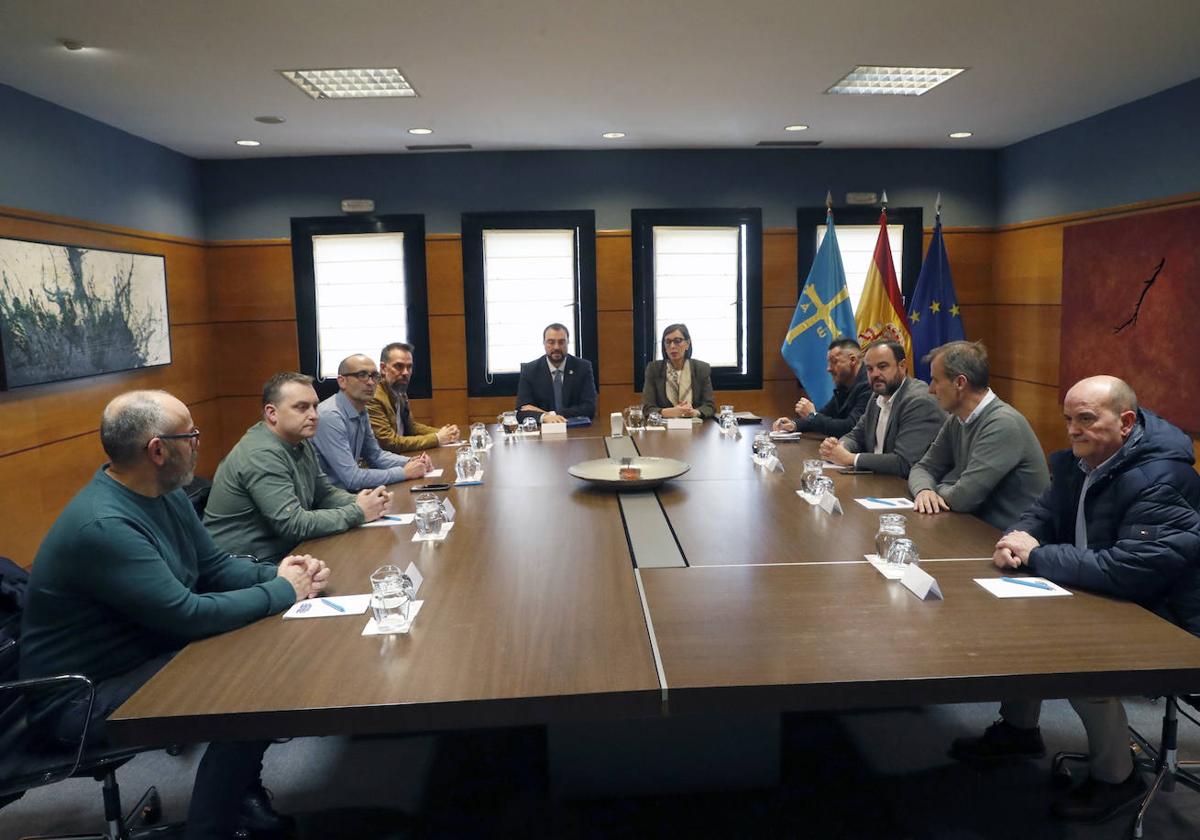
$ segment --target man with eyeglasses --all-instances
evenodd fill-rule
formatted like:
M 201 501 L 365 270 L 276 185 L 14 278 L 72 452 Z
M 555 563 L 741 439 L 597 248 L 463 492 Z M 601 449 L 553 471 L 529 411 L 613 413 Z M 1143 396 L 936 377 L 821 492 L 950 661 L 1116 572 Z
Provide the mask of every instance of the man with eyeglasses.
M 20 676 L 26 679 L 73 673 L 86 675 L 94 684 L 94 704 L 84 695 L 55 693 L 30 696 L 29 722 L 51 745 L 77 745 L 85 724 L 90 747 L 107 745 L 106 718 L 168 662 L 188 642 L 226 632 L 274 614 L 322 591 L 330 574 L 322 562 L 306 555 L 285 557 L 278 566 L 231 555 L 214 545 L 182 488 L 193 478 L 200 436 L 184 403 L 164 391 L 135 391 L 118 396 L 103 409 L 100 440 L 109 459 L 67 505 L 42 542 L 33 565 L 22 622 Z M 293 821 L 274 812 L 259 778 L 268 741 L 210 744 L 197 770 L 184 838 L 232 837 L 238 828 L 258 833 L 288 831 Z
M 356 354 L 343 359 L 338 368 L 338 393 L 321 402 L 318 408 L 320 420 L 313 440 L 323 470 L 335 486 L 353 492 L 422 477 L 433 466 L 426 453 L 410 458 L 381 449 L 371 428 L 367 407 L 381 378 L 373 360 L 366 355 Z

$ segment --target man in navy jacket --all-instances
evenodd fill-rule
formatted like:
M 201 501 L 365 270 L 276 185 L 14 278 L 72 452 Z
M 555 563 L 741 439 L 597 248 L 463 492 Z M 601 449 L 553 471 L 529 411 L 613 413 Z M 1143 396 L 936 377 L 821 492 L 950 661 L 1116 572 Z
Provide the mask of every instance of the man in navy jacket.
M 993 560 L 1000 569 L 1025 568 L 1056 583 L 1135 601 L 1200 636 L 1200 476 L 1195 472 L 1193 446 L 1188 435 L 1148 410 L 1139 408 L 1131 386 L 1116 377 L 1099 376 L 1081 380 L 1065 395 L 1064 414 L 1072 449 L 1051 455 L 1052 484 L 998 543 Z M 1105 820 L 1141 799 L 1146 786 L 1133 767 L 1124 708 L 1117 698 L 1071 699 L 1084 723 L 1089 742 L 1089 778 L 1053 806 L 1060 819 L 1090 822 Z M 1040 701 L 1007 702 L 1001 705 L 1001 718 L 980 737 L 956 739 L 951 754 L 970 762 L 1041 756 L 1045 753 L 1038 726 Z
M 545 355 L 533 361 L 521 365 L 516 404 L 517 410 L 525 416 L 534 416 L 542 423 L 565 422 L 567 418 L 578 417 L 592 418 L 596 410 L 596 390 L 590 362 L 567 353 L 569 334 L 566 325 L 555 323 L 546 327 L 543 332 Z

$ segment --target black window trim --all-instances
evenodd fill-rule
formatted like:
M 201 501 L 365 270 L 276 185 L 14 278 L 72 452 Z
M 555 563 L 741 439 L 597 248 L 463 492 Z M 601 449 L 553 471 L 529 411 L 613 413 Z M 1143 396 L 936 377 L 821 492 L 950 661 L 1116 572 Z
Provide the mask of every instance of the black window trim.
M 902 296 L 906 307 L 913 296 L 923 257 L 923 207 L 888 207 L 888 225 L 901 224 L 904 229 L 902 242 L 904 251 L 903 265 L 897 266 Z M 826 222 L 826 207 L 797 207 L 797 299 L 801 293 L 816 252 L 814 229 Z M 881 209 L 877 206 L 859 207 L 833 207 L 833 213 L 835 228 L 842 225 L 878 225 Z
M 424 216 L 419 214 L 392 214 L 386 215 L 291 218 L 291 239 L 300 365 L 300 372 L 314 377 L 317 394 L 323 399 L 337 392 L 336 378 L 322 381 L 319 377 L 319 352 L 317 330 L 315 282 L 312 241 L 314 236 L 383 233 L 404 233 L 405 284 L 408 336 L 396 336 L 396 341 L 406 341 L 414 346 L 414 368 L 408 391 L 410 398 L 422 399 L 432 397 L 427 291 Z M 377 363 L 380 348 L 362 348 Z
M 761 208 L 742 207 L 738 208 L 700 208 L 634 209 L 631 214 L 631 239 L 633 268 L 634 388 L 640 393 L 644 388 L 645 367 L 653 358 L 658 339 L 655 326 L 654 295 L 653 228 L 659 226 L 702 227 L 746 226 L 745 249 L 738 264 L 745 264 L 745 277 L 739 287 L 740 304 L 745 314 L 738 324 L 739 349 L 744 342 L 746 347 L 745 372 L 729 367 L 712 367 L 712 385 L 716 390 L 757 390 L 762 388 L 762 283 L 763 237 Z M 696 358 L 704 358 L 701 351 Z
M 500 373 L 488 377 L 486 345 L 486 300 L 484 276 L 483 230 L 518 230 L 571 229 L 575 230 L 575 305 L 572 319 L 567 323 L 578 342 L 579 356 L 590 361 L 597 390 L 600 378 L 596 273 L 596 231 L 594 210 L 550 210 L 546 211 L 507 211 L 462 213 L 461 220 L 465 330 L 469 397 L 514 397 L 518 391 L 519 373 Z

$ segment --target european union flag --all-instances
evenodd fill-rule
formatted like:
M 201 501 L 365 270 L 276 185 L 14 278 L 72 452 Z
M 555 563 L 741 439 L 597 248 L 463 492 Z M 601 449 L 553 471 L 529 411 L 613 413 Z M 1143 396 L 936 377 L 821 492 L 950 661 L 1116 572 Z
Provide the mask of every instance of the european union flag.
M 834 386 L 827 369 L 828 344 L 838 336 L 854 337 L 856 333 L 854 312 L 850 302 L 831 210 L 827 215 L 825 236 L 817 252 L 800 296 L 795 313 L 781 349 L 781 354 L 803 385 L 811 401 L 820 407 L 832 398 Z
M 908 311 L 914 356 L 909 368 L 913 375 L 928 382 L 930 378 L 929 364 L 920 360 L 931 350 L 945 343 L 965 338 L 943 238 L 940 214 L 936 221 L 932 239 L 917 281 L 917 285 Z

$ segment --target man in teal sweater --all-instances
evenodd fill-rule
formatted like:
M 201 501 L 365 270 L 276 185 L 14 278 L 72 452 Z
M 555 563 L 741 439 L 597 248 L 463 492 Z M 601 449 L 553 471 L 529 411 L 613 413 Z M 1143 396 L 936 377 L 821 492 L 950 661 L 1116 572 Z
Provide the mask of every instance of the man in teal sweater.
M 936 397 L 942 409 L 950 414 L 927 452 L 910 470 L 909 483 L 917 512 L 931 514 L 949 510 L 973 514 L 1001 530 L 1017 521 L 1049 484 L 1049 471 L 1041 446 L 1026 418 L 990 391 L 987 349 L 979 342 L 954 341 L 938 347 L 929 354 L 932 375 L 928 392 Z
M 322 590 L 330 573 L 323 563 L 309 556 L 286 557 L 277 567 L 234 557 L 216 548 L 181 488 L 192 479 L 200 437 L 185 404 L 163 391 L 139 391 L 118 396 L 105 408 L 101 423 L 101 442 L 110 459 L 69 503 L 43 540 L 33 564 L 22 625 L 20 674 L 25 679 L 71 672 L 87 675 L 95 684 L 95 702 L 89 719 L 86 697 L 39 696 L 31 699 L 29 719 L 49 740 L 72 743 L 87 724 L 89 745 L 106 744 L 105 719 L 190 641 L 229 631 L 278 612 Z M 211 743 L 199 767 L 189 810 L 186 838 L 230 837 L 239 824 L 254 829 L 285 829 L 289 822 L 271 809 L 259 779 L 262 756 L 269 742 Z

